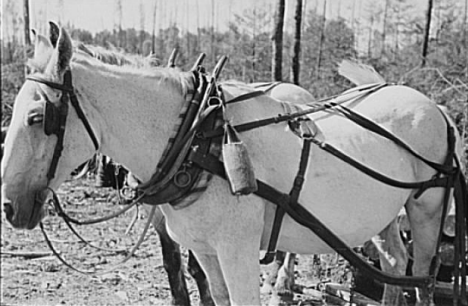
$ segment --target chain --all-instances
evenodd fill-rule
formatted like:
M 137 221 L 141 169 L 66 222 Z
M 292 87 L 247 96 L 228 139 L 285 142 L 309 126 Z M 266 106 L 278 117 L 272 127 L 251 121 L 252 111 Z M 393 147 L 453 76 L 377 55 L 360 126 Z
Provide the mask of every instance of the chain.
M 354 303 L 355 291 L 356 288 L 355 279 L 356 268 L 352 267 L 354 266 L 350 266 L 351 274 L 350 292 L 350 296 L 349 299 L 350 306 L 355 305 Z

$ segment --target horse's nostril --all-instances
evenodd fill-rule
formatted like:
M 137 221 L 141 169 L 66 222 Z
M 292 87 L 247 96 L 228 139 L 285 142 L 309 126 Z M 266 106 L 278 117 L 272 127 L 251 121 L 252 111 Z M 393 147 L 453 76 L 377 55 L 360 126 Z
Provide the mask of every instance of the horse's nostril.
M 13 207 L 11 203 L 12 202 L 4 202 L 3 205 L 3 211 L 4 211 L 7 218 L 9 221 L 13 217 L 14 211 Z

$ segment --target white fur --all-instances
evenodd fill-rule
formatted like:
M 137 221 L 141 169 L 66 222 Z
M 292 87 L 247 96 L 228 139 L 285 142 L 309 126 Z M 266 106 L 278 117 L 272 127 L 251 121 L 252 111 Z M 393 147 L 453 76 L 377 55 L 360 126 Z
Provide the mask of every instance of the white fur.
M 185 97 L 184 92 L 190 75 L 168 69 L 141 72 L 100 64 L 84 58 L 70 63 L 79 100 L 99 139 L 102 153 L 113 158 L 124 165 L 144 181 L 150 178 L 165 146 Z M 260 305 L 258 276 L 259 272 L 258 251 L 267 247 L 275 206 L 254 195 L 237 197 L 231 195 L 226 181 L 216 176 L 198 202 L 184 209 L 175 211 L 170 205 L 162 205 L 170 236 L 184 246 L 193 250 L 208 275 L 215 300 L 220 304 Z M 414 191 L 389 187 L 365 175 L 318 148 L 313 146 L 303 191 L 298 201 L 351 246 L 360 245 L 387 226 L 398 214 L 406 202 L 415 240 L 415 275 L 425 275 L 434 250 L 435 236 L 440 219 L 442 192 L 440 188 L 428 190 L 417 201 L 412 199 Z M 27 127 L 20 123 L 27 112 L 28 107 L 35 99 L 35 85 L 28 81 L 16 99 L 12 124 L 5 143 L 5 153 L 2 163 L 2 196 L 13 201 L 18 216 L 12 223 L 16 226 L 33 227 L 30 217 L 33 197 L 45 184 L 44 175 L 50 162 L 55 141 L 53 137 L 46 137 L 39 126 Z M 353 106 L 355 110 L 374 120 L 403 139 L 426 157 L 436 162 L 443 162 L 447 150 L 445 123 L 435 105 L 419 92 L 403 86 L 391 86 L 381 90 Z M 315 120 L 322 137 L 354 158 L 391 177 L 407 182 L 430 179 L 435 172 L 392 143 L 365 130 L 337 115 Z M 241 137 L 248 149 L 258 178 L 285 193 L 289 192 L 299 163 L 302 142 L 286 129 L 286 122 L 242 133 Z M 65 138 L 65 146 L 52 187 L 57 188 L 71 171 L 94 154 L 92 144 L 75 112 L 70 107 Z M 279 249 L 299 253 L 326 253 L 331 251 L 329 247 L 308 230 L 286 215 L 278 244 Z M 236 124 L 269 117 L 283 112 L 282 105 L 266 95 L 243 103 L 228 105 L 227 114 L 232 123 Z M 222 86 L 227 100 L 252 90 L 248 85 Z

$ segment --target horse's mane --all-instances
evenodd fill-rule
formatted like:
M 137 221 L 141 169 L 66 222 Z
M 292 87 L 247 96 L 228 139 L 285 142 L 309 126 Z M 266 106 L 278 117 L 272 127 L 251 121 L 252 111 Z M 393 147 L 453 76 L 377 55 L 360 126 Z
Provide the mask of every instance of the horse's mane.
M 187 78 L 177 69 L 167 69 L 158 65 L 160 61 L 155 56 L 151 55 L 146 57 L 139 55 L 126 53 L 115 48 L 109 49 L 99 46 L 91 45 L 80 42 L 73 42 L 75 54 L 72 61 L 79 62 L 87 61 L 89 57 L 97 60 L 101 63 L 108 65 L 113 69 L 112 67 L 120 67 L 130 72 L 154 76 L 158 78 L 162 81 L 166 82 L 180 89 L 184 96 L 187 92 L 189 84 Z
M 109 49 L 100 46 L 90 45 L 77 41 L 73 41 L 73 55 L 72 62 L 84 64 L 90 66 L 95 66 L 100 63 L 108 69 L 126 71 L 130 73 L 155 77 L 161 81 L 172 85 L 181 90 L 183 95 L 187 95 L 186 94 L 190 85 L 188 78 L 177 69 L 165 69 L 159 65 L 159 61 L 155 56 L 151 55 L 147 57 L 135 54 L 129 54 L 115 48 Z M 44 71 L 46 63 L 35 57 L 27 61 L 27 65 L 35 71 Z
M 347 60 L 343 60 L 339 65 L 338 71 L 340 75 L 346 78 L 350 81 L 356 85 L 363 85 L 375 83 L 386 83 L 385 79 L 372 67 L 364 64 L 354 62 Z
M 118 66 L 130 66 L 140 68 L 144 68 L 155 67 L 159 66 L 159 60 L 154 56 L 152 54 L 147 57 L 139 56 L 141 55 L 130 54 L 123 52 L 112 46 L 108 49 L 104 48 L 104 47 L 86 44 L 78 41 L 74 41 L 73 44 L 76 52 L 81 52 L 90 56 L 97 59 L 103 63 Z

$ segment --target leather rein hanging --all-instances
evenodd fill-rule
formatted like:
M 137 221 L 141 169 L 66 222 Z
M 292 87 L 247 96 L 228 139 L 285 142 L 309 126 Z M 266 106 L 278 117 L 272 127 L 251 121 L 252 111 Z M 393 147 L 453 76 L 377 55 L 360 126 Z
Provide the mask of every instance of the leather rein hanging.
M 198 72 L 194 72 L 196 83 L 198 86 L 192 98 L 182 109 L 179 116 L 179 122 L 176 123 L 175 134 L 169 138 L 166 148 L 156 168 L 155 172 L 148 182 L 143 183 L 137 186 L 137 193 L 141 196 L 144 203 L 155 205 L 169 203 L 176 207 L 179 200 L 187 196 L 192 189 L 203 169 L 194 166 L 186 157 L 193 148 L 204 154 L 208 154 L 212 149 L 212 144 L 211 139 L 207 139 L 200 137 L 199 130 L 211 130 L 215 128 L 219 117 L 219 112 L 223 107 L 223 100 L 222 93 L 216 82 L 227 60 L 226 55 L 219 60 L 213 72 L 211 78 L 207 81 L 205 75 Z
M 454 142 L 453 129 L 448 125 L 448 134 L 449 152 L 445 163 L 441 165 L 426 160 L 402 141 L 367 119 L 343 106 L 332 103 L 311 104 L 309 109 L 291 114 L 281 115 L 235 126 L 236 131 L 240 132 L 276 123 L 293 120 L 321 110 L 334 110 L 356 123 L 394 142 L 416 157 L 435 169 L 439 173 L 430 180 L 419 182 L 400 182 L 383 175 L 353 159 L 327 143 L 312 137 L 305 137 L 299 169 L 292 189 L 289 195 L 281 192 L 257 179 L 258 189 L 255 194 L 277 205 L 292 217 L 295 221 L 311 230 L 357 268 L 379 281 L 393 285 L 418 287 L 422 286 L 429 287 L 433 285 L 434 276 L 423 277 L 395 276 L 381 271 L 369 265 L 312 214 L 297 202 L 302 184 L 309 148 L 312 143 L 368 175 L 389 185 L 401 188 L 419 189 L 418 196 L 428 188 L 435 187 L 445 187 L 447 192 L 445 197 L 447 203 L 449 190 L 455 185 L 467 187 L 459 167 L 453 167 L 454 153 Z M 193 123 L 183 120 L 174 139 L 170 140 L 164 157 L 158 165 L 157 170 L 149 182 L 139 185 L 139 198 L 145 198 L 145 202 L 153 197 L 158 198 L 161 191 L 170 183 L 190 189 L 193 182 L 192 177 L 204 169 L 226 179 L 226 175 L 222 162 L 210 152 L 211 140 L 222 135 L 220 128 L 214 127 L 214 113 L 223 107 L 223 100 L 221 88 L 216 85 L 216 80 L 226 60 L 226 58 L 218 64 L 208 84 L 199 86 L 197 93 L 199 97 L 203 94 L 202 100 L 192 99 L 193 109 L 189 106 L 185 115 L 194 119 Z M 64 84 L 57 84 L 35 77 L 27 78 L 44 84 L 68 94 L 74 107 L 98 150 L 98 142 L 78 103 L 71 84 L 71 73 L 64 78 Z M 61 118 L 59 138 L 54 155 L 60 157 L 65 119 Z M 362 99 L 387 84 L 380 84 L 370 87 L 358 98 Z M 248 100 L 262 93 L 247 93 L 245 97 L 233 99 L 232 103 Z M 467 212 L 460 209 L 459 223 L 468 218 Z M 458 197 L 467 200 L 466 192 L 455 190 Z M 466 273 L 466 262 L 460 257 L 462 273 Z M 57 162 L 54 157 L 49 172 L 54 173 Z M 168 198 L 161 198 L 153 204 L 167 203 Z M 466 229 L 457 227 L 461 235 Z M 462 280 L 462 286 L 467 282 Z M 65 113 L 65 108 L 60 110 Z M 449 204 L 444 202 L 445 207 Z
M 55 134 L 58 138 L 54 151 L 52 160 L 47 175 L 48 181 L 46 189 L 52 193 L 52 202 L 56 212 L 65 222 L 69 228 L 78 238 L 82 242 L 91 247 L 105 252 L 126 253 L 126 257 L 120 262 L 109 269 L 99 272 L 95 270 L 82 270 L 75 267 L 66 261 L 55 249 L 47 235 L 42 222 L 40 224 L 41 230 L 49 247 L 53 253 L 64 265 L 77 272 L 84 274 L 100 274 L 109 272 L 115 269 L 122 264 L 130 259 L 142 243 L 155 213 L 156 205 L 151 209 L 148 219 L 138 241 L 130 251 L 124 250 L 114 250 L 102 248 L 94 245 L 85 240 L 74 228 L 71 224 L 82 225 L 94 224 L 106 221 L 121 215 L 136 206 L 137 208 L 136 214 L 138 214 L 138 205 L 145 194 L 139 195 L 133 198 L 133 202 L 117 212 L 105 217 L 81 221 L 68 216 L 61 207 L 58 197 L 53 189 L 49 187 L 50 181 L 54 178 L 60 156 L 63 150 L 63 142 L 68 112 L 68 99 L 70 100 L 76 112 L 86 129 L 95 147 L 96 153 L 99 149 L 99 143 L 95 133 L 81 108 L 73 87 L 71 71 L 67 70 L 64 75 L 64 80 L 63 84 L 50 81 L 39 74 L 27 75 L 26 79 L 49 86 L 54 89 L 62 91 L 60 104 L 57 106 L 51 102 L 46 95 L 42 95 L 46 101 L 44 106 L 43 121 L 43 125 L 44 133 L 48 136 Z M 202 52 L 196 61 L 191 71 L 204 71 L 201 65 L 206 55 Z M 175 58 L 177 54 L 173 52 L 169 61 L 169 67 L 175 67 Z M 43 200 L 40 193 L 36 194 L 35 205 L 42 205 Z M 205 87 L 204 82 L 201 91 L 203 94 Z M 226 57 L 222 63 L 223 66 L 227 58 Z
M 78 269 L 68 262 L 56 251 L 45 230 L 44 224 L 40 221 L 40 227 L 46 242 L 53 253 L 64 265 L 77 272 L 84 274 L 91 274 L 108 273 L 130 259 L 139 247 L 143 241 L 149 228 L 150 222 L 155 212 L 156 207 L 152 208 L 148 220 L 138 241 L 130 251 L 119 249 L 111 250 L 94 245 L 84 239 L 74 228 L 72 224 L 82 225 L 100 223 L 116 217 L 131 209 L 139 203 L 139 198 L 134 199 L 134 201 L 123 209 L 106 217 L 82 221 L 77 220 L 67 215 L 62 208 L 58 197 L 53 189 L 49 187 L 50 182 L 55 176 L 56 169 L 63 150 L 63 143 L 66 124 L 66 120 L 68 115 L 68 100 L 72 104 L 79 118 L 82 122 L 95 147 L 96 153 L 99 149 L 99 143 L 95 133 L 85 115 L 80 105 L 73 87 L 71 71 L 67 70 L 64 75 L 64 80 L 63 84 L 56 83 L 46 79 L 39 75 L 35 74 L 27 76 L 25 79 L 46 85 L 54 89 L 62 91 L 62 95 L 58 107 L 48 99 L 47 95 L 42 95 L 46 101 L 45 101 L 43 117 L 43 125 L 44 133 L 48 136 L 53 135 L 57 135 L 57 141 L 47 175 L 48 180 L 46 190 L 50 191 L 52 195 L 52 202 L 56 212 L 65 222 L 69 228 L 77 237 L 82 242 L 91 247 L 102 251 L 127 254 L 123 260 L 109 269 L 104 271 L 98 272 L 95 270 L 86 270 Z M 38 192 L 34 205 L 42 205 L 43 200 Z

